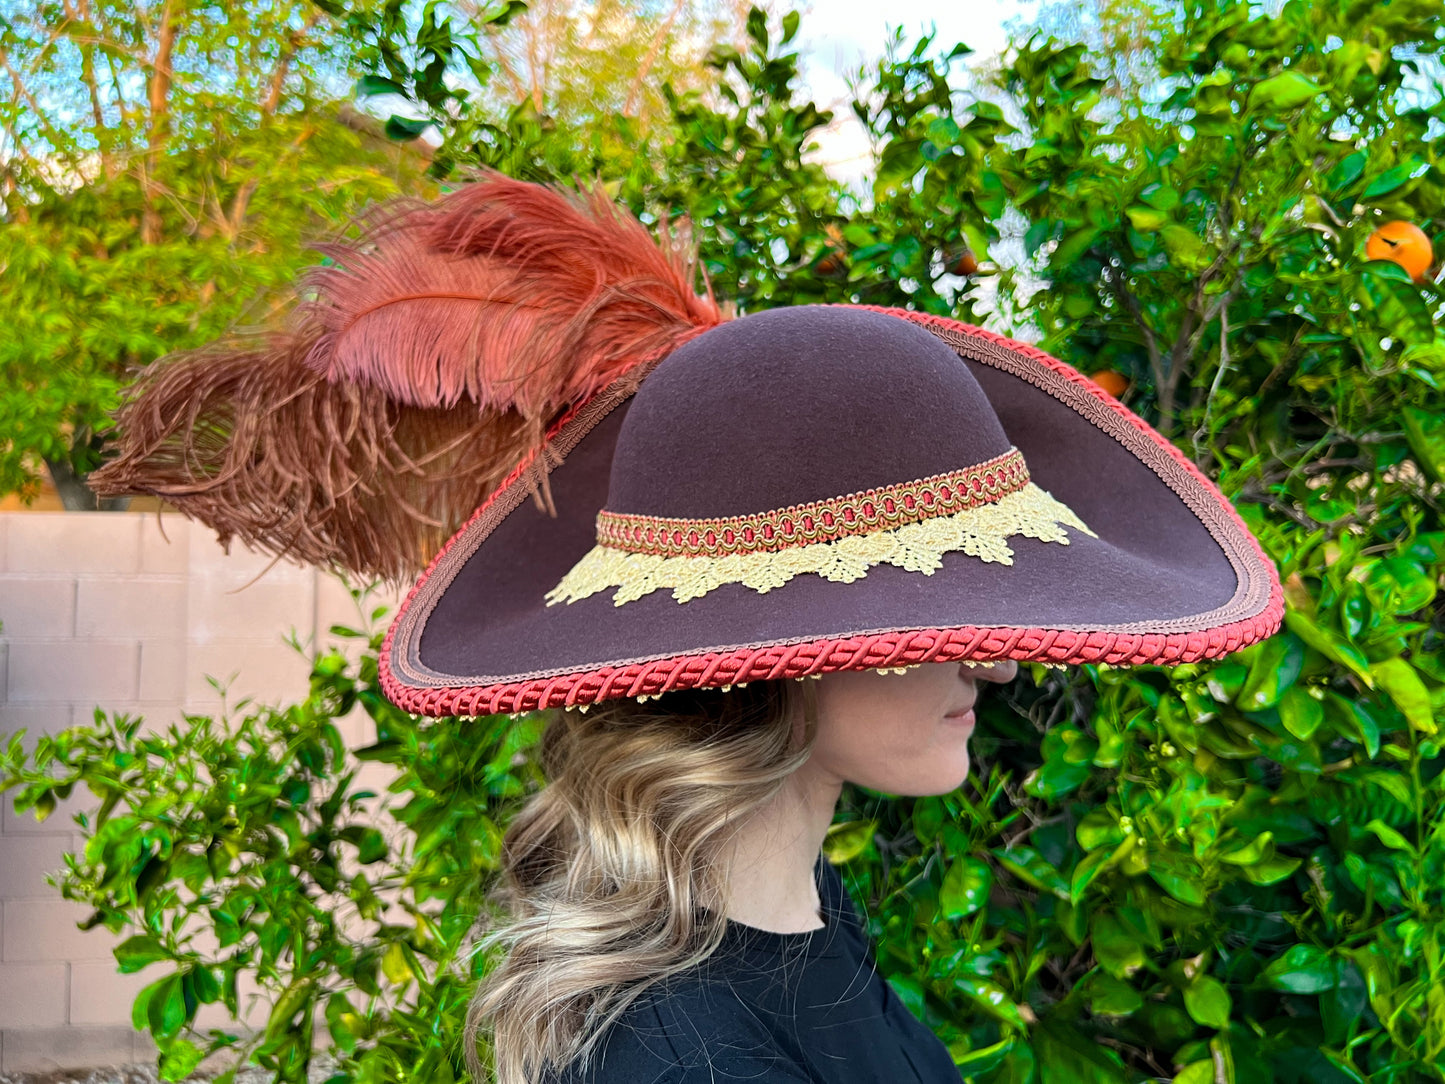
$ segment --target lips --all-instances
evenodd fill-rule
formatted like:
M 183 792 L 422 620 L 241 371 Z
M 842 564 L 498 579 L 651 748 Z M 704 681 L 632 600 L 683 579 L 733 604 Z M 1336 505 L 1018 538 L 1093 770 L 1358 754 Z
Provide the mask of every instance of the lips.
M 945 715 L 944 718 L 957 719 L 961 719 L 973 716 L 973 708 L 971 706 L 967 708 L 956 710 Z

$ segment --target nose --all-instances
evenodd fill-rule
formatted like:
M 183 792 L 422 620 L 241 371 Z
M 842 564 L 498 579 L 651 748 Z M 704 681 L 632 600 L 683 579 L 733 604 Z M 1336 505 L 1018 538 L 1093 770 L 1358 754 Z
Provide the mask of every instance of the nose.
M 959 663 L 963 677 L 973 680 L 984 680 L 999 683 L 1006 683 L 1014 679 L 1018 671 L 1017 661 L 1010 660 L 999 660 L 987 663 L 976 663 L 971 666 Z

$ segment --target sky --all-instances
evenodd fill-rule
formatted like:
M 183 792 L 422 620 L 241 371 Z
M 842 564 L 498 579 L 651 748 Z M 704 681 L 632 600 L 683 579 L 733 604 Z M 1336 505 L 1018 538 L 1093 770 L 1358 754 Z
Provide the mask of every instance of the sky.
M 863 132 L 847 105 L 850 101 L 845 76 L 865 62 L 881 57 L 892 28 L 901 27 L 910 43 L 930 29 L 936 29 L 935 45 L 945 49 L 960 41 L 975 49 L 976 58 L 1001 51 L 1006 39 L 1005 21 L 1028 17 L 1037 5 L 1027 0 L 814 0 L 804 8 L 798 42 L 807 89 L 820 107 L 834 109 L 834 120 L 828 131 L 819 134 L 817 159 L 838 177 L 854 179 L 866 165 L 867 145 Z

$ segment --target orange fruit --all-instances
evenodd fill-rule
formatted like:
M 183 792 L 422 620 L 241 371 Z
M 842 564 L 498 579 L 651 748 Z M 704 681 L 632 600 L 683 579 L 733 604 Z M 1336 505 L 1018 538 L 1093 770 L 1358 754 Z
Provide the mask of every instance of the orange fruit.
M 1112 370 L 1103 370 L 1093 373 L 1088 378 L 1116 398 L 1122 395 L 1129 385 L 1129 380 L 1121 374 Z
M 1388 260 L 1404 268 L 1415 282 L 1422 282 L 1433 261 L 1433 249 L 1428 236 L 1418 227 L 1407 221 L 1393 221 L 1382 225 L 1371 234 L 1366 243 L 1366 255 L 1371 260 Z
M 959 276 L 966 276 L 975 273 L 978 269 L 978 261 L 972 252 L 965 251 L 956 258 L 948 269 L 951 274 Z
M 846 271 L 846 264 L 841 250 L 829 248 L 825 251 L 815 268 L 818 274 L 830 277 L 839 275 Z

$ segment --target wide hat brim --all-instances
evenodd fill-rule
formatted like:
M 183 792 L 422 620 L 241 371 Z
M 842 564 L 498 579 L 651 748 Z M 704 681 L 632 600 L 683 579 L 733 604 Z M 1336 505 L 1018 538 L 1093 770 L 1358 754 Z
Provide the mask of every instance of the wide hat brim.
M 950 320 L 902 310 L 874 310 L 916 322 L 953 349 L 979 382 L 1012 444 L 1022 452 L 1034 483 L 1079 515 L 1098 537 L 1076 532 L 1064 547 L 1027 537 L 1012 538 L 1012 564 L 986 563 L 964 553 L 946 553 L 931 575 L 882 564 L 850 584 L 804 574 L 765 594 L 732 582 L 682 604 L 662 590 L 617 606 L 608 592 L 550 607 L 544 598 L 597 542 L 596 519 L 607 498 L 614 449 L 637 382 L 604 391 L 563 418 L 549 435 L 554 518 L 530 498 L 525 464 L 478 508 L 417 580 L 388 631 L 379 660 L 383 691 L 399 708 L 422 715 L 484 715 L 816 674 L 958 660 L 1031 660 L 1053 664 L 1174 664 L 1219 657 L 1273 635 L 1284 616 L 1279 574 L 1227 499 L 1176 447 L 1135 414 L 1069 366 L 1028 345 Z

